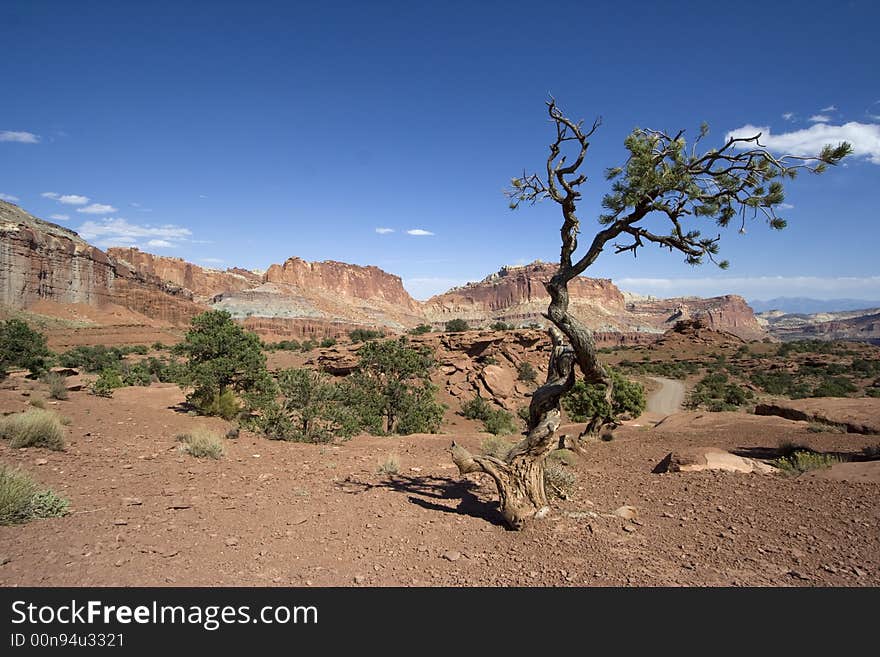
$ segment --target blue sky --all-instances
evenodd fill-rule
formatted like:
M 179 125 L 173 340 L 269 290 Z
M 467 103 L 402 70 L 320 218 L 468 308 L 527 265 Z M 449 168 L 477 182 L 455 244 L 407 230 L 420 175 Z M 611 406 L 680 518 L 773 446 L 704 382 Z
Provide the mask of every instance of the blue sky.
M 657 295 L 739 293 L 753 299 L 786 296 L 880 298 L 879 231 L 876 196 L 880 177 L 880 69 L 876 36 L 880 7 L 877 2 L 556 2 L 546 8 L 533 2 L 55 2 L 6 0 L 0 6 L 5 51 L 0 61 L 0 194 L 40 217 L 71 227 L 97 245 L 125 244 L 215 267 L 236 266 L 259 269 L 292 256 L 376 265 L 399 276 L 417 298 L 487 275 L 502 265 L 557 258 L 560 215 L 552 202 L 511 212 L 502 193 L 513 175 L 541 167 L 552 132 L 543 105 L 549 91 L 572 117 L 604 120 L 592 143 L 580 214 L 585 235 L 592 230 L 607 184 L 600 173 L 623 160 L 623 139 L 635 125 L 694 134 L 705 119 L 719 144 L 728 131 L 761 126 L 772 149 L 798 150 L 846 135 L 860 154 L 824 176 L 802 176 L 787 188 L 789 228 L 779 233 L 755 222 L 744 236 L 731 229 L 721 244 L 731 270 L 690 267 L 666 251 L 644 249 L 638 256 L 604 254 L 586 274 L 614 279 L 624 289 Z

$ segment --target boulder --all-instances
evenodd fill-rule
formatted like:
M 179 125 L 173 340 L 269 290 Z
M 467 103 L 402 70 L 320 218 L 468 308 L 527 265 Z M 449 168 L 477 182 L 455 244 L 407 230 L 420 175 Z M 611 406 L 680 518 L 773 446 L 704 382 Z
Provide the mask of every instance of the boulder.
M 731 472 L 769 474 L 776 472 L 776 468 L 758 460 L 739 456 L 718 448 L 710 447 L 700 447 L 698 448 L 686 448 L 669 453 L 654 469 L 654 473 L 679 472 L 690 472 L 712 470 L 717 470 Z
M 483 370 L 480 377 L 489 392 L 495 397 L 505 399 L 511 396 L 515 393 L 515 382 L 512 373 L 508 370 L 496 365 L 487 365 Z

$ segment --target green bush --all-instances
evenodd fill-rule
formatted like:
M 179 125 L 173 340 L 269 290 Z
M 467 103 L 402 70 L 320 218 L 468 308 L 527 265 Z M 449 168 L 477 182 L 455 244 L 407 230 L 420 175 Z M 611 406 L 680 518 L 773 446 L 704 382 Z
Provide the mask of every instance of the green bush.
M 723 373 L 713 373 L 704 377 L 692 390 L 685 404 L 687 408 L 695 409 L 703 407 L 707 408 L 710 412 L 733 411 L 752 400 L 754 396 L 752 392 L 729 380 L 727 375 Z
M 366 329 L 355 329 L 349 332 L 349 338 L 353 343 L 362 342 L 367 342 L 373 340 L 384 338 L 384 333 L 378 330 Z
M 517 432 L 518 428 L 513 415 L 502 408 L 495 408 L 480 396 L 476 396 L 462 404 L 461 411 L 464 416 L 468 418 L 482 421 L 486 431 L 495 435 L 509 435 Z
M 60 366 L 79 369 L 91 373 L 96 373 L 111 368 L 118 368 L 124 354 L 119 348 L 113 347 L 109 348 L 103 345 L 95 346 L 79 346 L 62 353 L 59 357 Z
M 421 324 L 409 330 L 408 333 L 412 335 L 420 335 L 428 333 L 432 331 L 432 326 L 425 324 Z
M 575 422 L 587 422 L 596 417 L 615 419 L 624 414 L 637 418 L 645 410 L 646 400 L 643 385 L 626 379 L 618 370 L 608 368 L 613 384 L 612 400 L 610 406 L 605 398 L 606 390 L 605 385 L 587 384 L 581 380 L 577 381 L 573 387 L 562 399 L 562 403 L 570 419 Z
M 490 328 L 495 331 L 510 331 L 515 329 L 514 325 L 506 323 L 502 321 L 499 321 L 491 324 Z
M 576 474 L 560 464 L 553 462 L 546 462 L 544 469 L 544 482 L 546 491 L 550 494 L 561 499 L 567 499 L 571 494 L 577 481 Z
M 819 385 L 813 390 L 811 397 L 846 397 L 853 393 L 855 393 L 858 389 L 848 377 L 842 376 L 829 377 L 821 381 Z
M 880 388 L 874 387 L 870 387 L 866 389 L 865 394 L 867 397 L 876 398 L 880 397 Z
M 812 470 L 826 468 L 842 461 L 837 456 L 826 454 L 822 454 L 806 450 L 793 451 L 790 455 L 775 460 L 773 464 L 785 473 L 797 475 Z
M 99 376 L 92 385 L 91 390 L 94 395 L 104 397 L 112 397 L 113 391 L 117 388 L 124 387 L 124 383 L 122 379 L 121 374 L 115 367 L 102 370 Z
M 121 376 L 124 386 L 149 386 L 152 381 L 153 375 L 150 369 L 149 362 L 142 361 L 134 364 L 130 364 L 125 362 L 121 363 Z
M 325 375 L 308 369 L 289 369 L 278 372 L 278 387 L 281 398 L 268 407 L 262 417 L 262 429 L 270 439 L 320 443 L 332 441 L 334 437 L 350 438 L 359 429 L 357 414 L 345 403 L 344 388 Z
M 46 339 L 44 335 L 32 329 L 23 321 L 16 319 L 10 319 L 0 323 L 0 379 L 5 378 L 7 371 L 14 367 L 27 369 L 31 376 L 38 376 L 44 373 L 48 367 L 51 354 L 46 344 Z
M 445 328 L 446 332 L 461 332 L 469 330 L 469 326 L 467 322 L 463 319 L 455 319 L 445 322 Z
M 531 383 L 535 382 L 538 374 L 535 368 L 527 361 L 523 361 L 517 368 L 518 378 L 521 381 Z
M 50 490 L 41 490 L 27 473 L 19 469 L 0 464 L 0 525 L 9 525 L 21 523 L 36 519 L 65 516 L 68 512 L 69 502 L 58 496 Z
M 329 348 L 335 346 L 337 343 L 337 339 L 329 337 L 324 339 L 320 343 L 320 347 L 325 348 Z
M 257 335 L 244 329 L 233 321 L 230 314 L 225 311 L 208 311 L 193 318 L 190 329 L 182 342 L 175 346 L 174 352 L 187 358 L 179 382 L 182 388 L 193 388 L 187 399 L 205 413 L 213 409 L 228 409 L 228 405 L 214 406 L 214 400 L 225 405 L 224 400 L 229 400 L 232 393 L 238 393 L 252 406 L 256 406 L 268 399 L 273 391 L 273 383 L 266 367 L 266 358 Z
M 369 341 L 358 351 L 359 362 L 357 370 L 348 377 L 348 385 L 346 393 L 358 415 L 361 426 L 375 433 L 433 433 L 439 429 L 445 407 L 435 400 L 436 387 L 429 381 L 430 373 L 435 363 L 433 355 L 427 347 L 415 347 L 409 344 L 405 337 L 397 340 Z
M 505 461 L 514 444 L 496 435 L 483 440 L 481 444 L 481 452 L 485 455 L 494 457 Z
M 218 434 L 203 427 L 199 427 L 189 433 L 178 435 L 177 440 L 182 443 L 181 450 L 197 458 L 206 458 L 219 459 L 225 454 L 225 447 L 222 439 Z
M 11 448 L 36 447 L 43 447 L 54 450 L 64 450 L 64 431 L 60 419 L 56 414 L 49 411 L 37 409 L 32 409 L 21 413 L 17 413 L 0 418 L 0 438 L 9 440 Z
M 238 416 L 242 409 L 241 405 L 232 390 L 228 388 L 221 393 L 215 391 L 205 390 L 191 394 L 190 402 L 197 411 L 203 415 L 220 417 L 226 420 L 231 420 Z

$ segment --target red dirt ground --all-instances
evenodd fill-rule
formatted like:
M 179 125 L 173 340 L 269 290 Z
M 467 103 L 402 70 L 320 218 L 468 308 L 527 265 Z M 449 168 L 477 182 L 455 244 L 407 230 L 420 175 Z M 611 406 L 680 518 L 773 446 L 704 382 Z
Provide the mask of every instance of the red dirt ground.
M 71 499 L 72 515 L 0 528 L 0 585 L 288 585 L 617 586 L 632 585 L 877 586 L 880 580 L 880 484 L 778 476 L 717 473 L 652 474 L 652 469 L 669 451 L 682 446 L 711 445 L 761 457 L 785 439 L 805 443 L 821 450 L 853 454 L 880 441 L 878 436 L 808 432 L 806 423 L 740 414 L 677 414 L 655 429 L 645 418 L 617 431 L 614 441 L 590 445 L 589 456 L 573 466 L 579 481 L 573 499 L 555 502 L 552 515 L 517 534 L 500 526 L 492 482 L 477 475 L 460 478 L 447 453 L 452 437 L 474 451 L 486 436 L 462 419 L 453 434 L 355 438 L 348 442 L 327 446 L 274 442 L 247 432 L 228 444 L 223 460 L 199 460 L 179 452 L 175 436 L 200 424 L 225 432 L 230 425 L 215 418 L 193 417 L 173 409 L 183 398 L 176 386 L 155 384 L 149 388 L 120 388 L 110 400 L 79 392 L 49 407 L 70 418 L 66 452 L 0 447 L 0 462 L 23 466 L 39 481 Z M 29 398 L 45 396 L 45 385 L 12 377 L 0 388 L 0 412 L 26 410 Z M 401 470 L 395 477 L 377 474 L 377 465 L 393 452 L 400 456 Z M 632 522 L 604 515 L 625 504 L 637 507 L 638 517 Z

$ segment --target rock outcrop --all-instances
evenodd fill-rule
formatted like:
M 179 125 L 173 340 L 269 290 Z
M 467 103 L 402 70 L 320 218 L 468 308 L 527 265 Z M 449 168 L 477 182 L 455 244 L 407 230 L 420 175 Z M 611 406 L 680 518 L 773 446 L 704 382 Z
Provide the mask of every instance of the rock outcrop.
M 140 251 L 136 248 L 114 248 L 107 249 L 107 255 L 119 262 L 123 262 L 139 273 L 156 278 L 191 291 L 195 300 L 204 303 L 210 303 L 214 297 L 220 294 L 248 289 L 259 285 L 262 281 L 262 276 L 253 272 L 238 268 L 221 271 L 203 267 L 187 262 L 182 259 L 156 255 Z
M 788 314 L 777 311 L 770 311 L 757 315 L 758 320 L 773 336 L 783 340 L 811 339 L 830 340 L 852 340 L 880 344 L 880 307 L 862 310 L 808 314 Z

